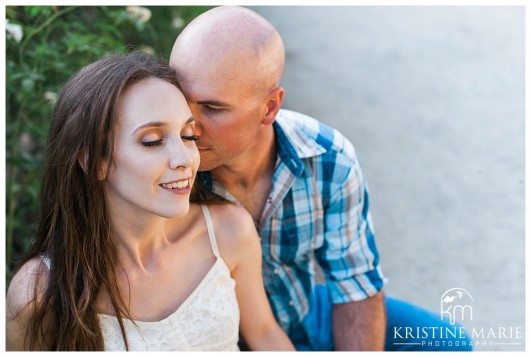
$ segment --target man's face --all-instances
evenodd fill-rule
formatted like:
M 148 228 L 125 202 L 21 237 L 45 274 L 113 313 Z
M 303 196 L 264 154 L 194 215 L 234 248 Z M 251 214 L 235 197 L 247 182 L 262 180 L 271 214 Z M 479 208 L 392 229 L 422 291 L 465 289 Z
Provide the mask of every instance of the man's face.
M 197 145 L 201 156 L 200 171 L 208 171 L 220 166 L 230 164 L 236 160 L 255 143 L 257 134 L 261 126 L 260 122 L 264 106 L 263 98 L 252 78 L 244 75 L 244 71 L 238 71 L 242 68 L 236 64 L 229 66 L 219 66 L 217 70 L 207 61 L 202 67 L 200 60 L 193 63 L 179 64 L 178 68 L 180 84 L 193 115 L 196 120 L 196 134 L 199 138 Z

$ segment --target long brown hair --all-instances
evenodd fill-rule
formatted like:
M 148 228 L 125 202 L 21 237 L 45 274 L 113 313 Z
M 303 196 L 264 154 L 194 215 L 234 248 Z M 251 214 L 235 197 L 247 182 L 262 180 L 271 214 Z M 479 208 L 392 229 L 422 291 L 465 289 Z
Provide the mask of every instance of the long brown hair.
M 81 69 L 66 82 L 54 108 L 48 138 L 41 190 L 42 215 L 36 236 L 19 267 L 34 257 L 45 256 L 50 260 L 51 265 L 42 299 L 34 300 L 35 310 L 26 334 L 27 344 L 31 350 L 44 348 L 53 350 L 74 351 L 104 350 L 104 343 L 96 309 L 96 299 L 101 292 L 107 293 L 119 321 L 126 347 L 127 343 L 122 317 L 129 317 L 128 309 L 121 296 L 116 277 L 115 268 L 118 261 L 116 249 L 110 234 L 110 222 L 105 202 L 101 168 L 104 163 L 108 166 L 112 159 L 114 132 L 117 123 L 119 102 L 126 89 L 141 80 L 154 77 L 164 80 L 178 87 L 175 71 L 154 57 L 140 52 L 127 54 L 115 54 L 99 60 Z

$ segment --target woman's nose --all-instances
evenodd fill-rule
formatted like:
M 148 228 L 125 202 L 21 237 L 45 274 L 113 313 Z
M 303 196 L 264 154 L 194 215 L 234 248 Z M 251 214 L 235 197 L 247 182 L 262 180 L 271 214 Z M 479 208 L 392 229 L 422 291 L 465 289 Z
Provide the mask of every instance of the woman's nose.
M 173 145 L 170 150 L 170 156 L 169 165 L 171 169 L 176 169 L 181 167 L 186 168 L 191 167 L 193 162 L 193 156 L 190 148 L 185 145 L 181 140 L 179 145 Z

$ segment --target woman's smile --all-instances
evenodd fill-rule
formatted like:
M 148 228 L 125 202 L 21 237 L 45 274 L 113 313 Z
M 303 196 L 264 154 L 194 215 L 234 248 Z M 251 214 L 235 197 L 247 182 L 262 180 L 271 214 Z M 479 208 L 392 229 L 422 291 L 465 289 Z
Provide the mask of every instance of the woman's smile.
M 188 179 L 173 181 L 174 182 L 163 183 L 159 184 L 159 186 L 168 191 L 173 193 L 180 194 L 189 194 L 191 190 L 191 178 L 186 178 Z

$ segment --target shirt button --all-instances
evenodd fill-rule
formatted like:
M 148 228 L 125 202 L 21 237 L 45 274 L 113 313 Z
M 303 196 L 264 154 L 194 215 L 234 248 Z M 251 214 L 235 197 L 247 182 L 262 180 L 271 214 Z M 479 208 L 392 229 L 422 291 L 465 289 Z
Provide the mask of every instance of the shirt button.
M 279 273 L 280 273 L 278 268 L 277 268 L 275 269 L 274 270 L 274 274 L 279 275 Z
M 289 306 L 293 306 L 294 304 L 293 300 L 290 300 L 289 302 Z

